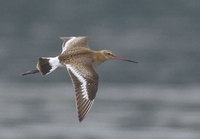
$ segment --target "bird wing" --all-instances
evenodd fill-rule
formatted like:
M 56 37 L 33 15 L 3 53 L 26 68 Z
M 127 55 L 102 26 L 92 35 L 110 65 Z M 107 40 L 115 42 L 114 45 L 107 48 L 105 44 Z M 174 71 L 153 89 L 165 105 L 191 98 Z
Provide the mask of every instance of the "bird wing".
M 83 37 L 61 37 L 59 38 L 63 40 L 62 48 L 62 52 L 63 52 L 68 49 L 74 47 L 84 47 L 88 48 L 88 42 L 90 38 L 86 36 L 81 36 Z
M 71 78 L 75 89 L 76 97 L 76 104 L 78 113 L 79 121 L 81 122 L 89 111 L 94 101 L 95 96 L 98 89 L 98 75 L 93 68 L 91 64 L 79 64 L 78 66 L 74 64 L 67 64 L 66 66 Z

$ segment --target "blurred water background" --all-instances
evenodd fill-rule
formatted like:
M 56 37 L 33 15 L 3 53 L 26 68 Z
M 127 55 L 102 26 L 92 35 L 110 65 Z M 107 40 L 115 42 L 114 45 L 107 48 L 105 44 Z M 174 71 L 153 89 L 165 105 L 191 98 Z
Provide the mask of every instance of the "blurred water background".
M 162 0 L 149 1 L 145 0 L 83 0 L 42 0 L 44 1 L 36 0 L 32 1 L 22 0 L 14 1 L 0 0 L 0 116 L 0 139 L 75 139 L 79 138 L 88 139 L 121 139 L 121 138 L 132 139 L 200 139 L 200 133 L 200 61 L 200 36 L 200 1 L 196 0 L 178 0 L 174 1 Z M 95 50 L 108 49 L 113 50 L 117 55 L 129 58 L 139 62 L 139 64 L 133 64 L 114 60 L 106 62 L 96 69 L 100 77 L 100 81 L 99 90 L 94 105 L 84 121 L 80 124 L 78 121 L 75 107 L 74 92 L 69 76 L 65 69 L 59 69 L 48 76 L 42 77 L 38 74 L 33 76 L 21 77 L 19 74 L 30 69 L 34 69 L 38 57 L 45 56 L 57 56 L 61 51 L 61 46 L 62 42 L 58 37 L 61 36 L 90 36 L 91 40 L 89 43 L 90 48 Z

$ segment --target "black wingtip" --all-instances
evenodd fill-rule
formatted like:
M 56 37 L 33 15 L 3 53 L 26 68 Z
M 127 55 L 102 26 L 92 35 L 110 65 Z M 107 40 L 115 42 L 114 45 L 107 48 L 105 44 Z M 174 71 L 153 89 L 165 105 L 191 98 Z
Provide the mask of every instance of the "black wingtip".
M 79 118 L 79 122 L 80 124 L 83 120 L 83 118 Z

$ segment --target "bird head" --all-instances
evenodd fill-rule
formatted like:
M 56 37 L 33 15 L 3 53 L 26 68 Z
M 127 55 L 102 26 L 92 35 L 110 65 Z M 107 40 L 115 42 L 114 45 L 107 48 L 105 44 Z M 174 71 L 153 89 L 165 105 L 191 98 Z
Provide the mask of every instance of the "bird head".
M 112 51 L 108 50 L 102 50 L 102 53 L 106 60 L 113 59 L 111 58 L 115 57 L 115 55 Z
M 131 60 L 121 57 L 115 55 L 112 51 L 108 50 L 102 50 L 102 53 L 106 60 L 113 59 L 121 60 L 134 63 L 138 63 L 138 62 Z

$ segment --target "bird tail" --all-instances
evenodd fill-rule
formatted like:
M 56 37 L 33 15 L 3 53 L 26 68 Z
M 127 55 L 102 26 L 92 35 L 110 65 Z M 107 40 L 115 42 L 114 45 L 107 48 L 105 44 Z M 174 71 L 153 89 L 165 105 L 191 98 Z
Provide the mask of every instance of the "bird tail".
M 37 64 L 37 68 L 41 73 L 42 75 L 46 75 L 50 73 L 60 66 L 61 66 L 60 62 L 58 58 L 59 57 L 40 57 Z
M 37 64 L 37 69 L 28 71 L 24 73 L 20 74 L 23 76 L 31 74 L 34 74 L 39 72 L 43 75 L 46 75 L 50 73 L 56 69 L 57 68 L 62 66 L 59 59 L 57 58 L 59 57 L 40 57 Z

